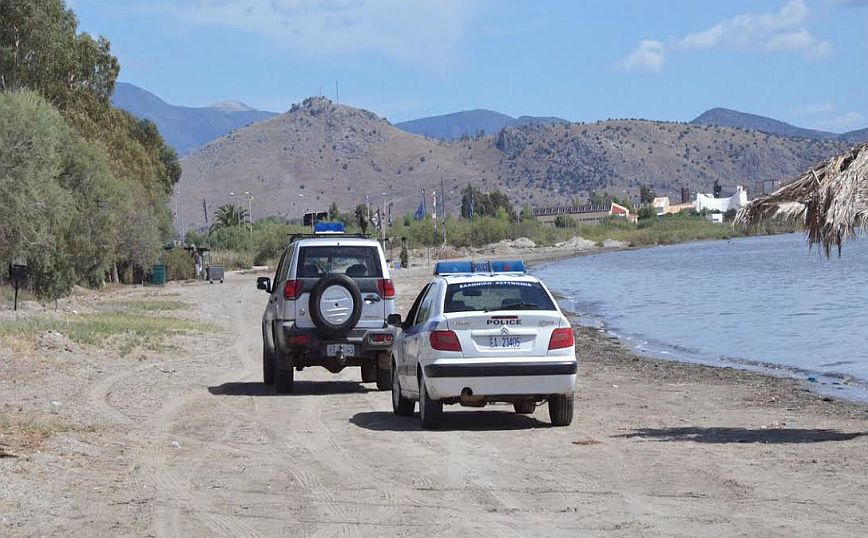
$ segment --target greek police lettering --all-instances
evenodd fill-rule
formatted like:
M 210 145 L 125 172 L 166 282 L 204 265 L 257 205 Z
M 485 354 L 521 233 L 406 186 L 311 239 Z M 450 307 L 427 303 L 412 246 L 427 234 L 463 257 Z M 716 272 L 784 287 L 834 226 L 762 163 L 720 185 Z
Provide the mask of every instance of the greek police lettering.
M 487 325 L 496 325 L 500 326 L 511 325 L 521 325 L 521 319 L 487 319 Z

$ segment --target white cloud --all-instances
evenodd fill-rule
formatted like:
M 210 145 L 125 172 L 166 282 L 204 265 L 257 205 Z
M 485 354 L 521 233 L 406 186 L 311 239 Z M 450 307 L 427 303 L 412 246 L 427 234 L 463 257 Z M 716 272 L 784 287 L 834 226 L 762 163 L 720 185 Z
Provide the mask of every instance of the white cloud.
M 182 24 L 240 30 L 267 37 L 277 45 L 282 45 L 312 56 L 350 56 L 367 53 L 381 54 L 390 59 L 437 69 L 445 69 L 452 63 L 471 21 L 474 7 L 460 0 L 379 0 L 375 1 L 353 0 L 157 0 L 142 2 L 130 0 L 114 0 L 111 4 L 139 14 L 156 14 Z
M 837 106 L 833 103 L 825 102 L 827 103 L 817 103 L 800 106 L 795 109 L 795 114 L 801 116 L 809 116 L 833 113 L 837 110 Z
M 743 14 L 721 22 L 706 30 L 689 34 L 678 41 L 679 47 L 686 50 L 721 48 L 750 51 L 771 52 L 797 52 L 810 59 L 818 58 L 830 54 L 832 45 L 813 36 L 805 27 L 809 11 L 803 0 L 790 0 L 777 12 L 754 14 Z
M 654 40 L 642 40 L 636 48 L 629 52 L 619 63 L 620 67 L 625 71 L 630 72 L 639 72 L 660 73 L 665 62 L 665 47 L 662 42 Z
M 815 128 L 836 132 L 842 132 L 865 127 L 866 119 L 863 114 L 856 112 L 847 112 L 825 120 L 819 121 L 815 123 Z

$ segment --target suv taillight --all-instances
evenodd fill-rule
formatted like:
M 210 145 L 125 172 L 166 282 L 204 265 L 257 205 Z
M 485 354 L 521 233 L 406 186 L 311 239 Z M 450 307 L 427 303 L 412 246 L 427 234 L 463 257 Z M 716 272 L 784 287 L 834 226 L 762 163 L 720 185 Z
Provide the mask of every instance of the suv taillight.
M 575 343 L 574 336 L 572 328 L 561 328 L 555 329 L 552 333 L 549 344 L 548 349 L 549 350 L 568 348 L 574 347 Z
M 384 299 L 393 299 L 395 296 L 395 288 L 393 280 L 389 279 L 378 279 L 378 289 L 380 296 Z
M 432 348 L 436 350 L 447 351 L 461 352 L 462 350 L 460 342 L 456 333 L 450 330 L 442 331 L 432 331 L 429 338 Z
M 293 300 L 298 298 L 302 289 L 302 280 L 286 280 L 284 287 L 284 298 L 289 300 Z

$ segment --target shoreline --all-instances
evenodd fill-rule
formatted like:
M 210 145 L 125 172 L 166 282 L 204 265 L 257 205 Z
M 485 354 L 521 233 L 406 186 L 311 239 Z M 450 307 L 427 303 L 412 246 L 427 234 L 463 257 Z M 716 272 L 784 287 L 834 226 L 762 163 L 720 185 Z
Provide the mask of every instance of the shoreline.
M 610 331 L 606 326 L 596 327 L 583 323 L 580 314 L 564 310 L 578 334 L 583 332 L 585 341 L 595 340 L 601 343 L 609 344 L 614 341 L 620 349 L 622 362 L 638 361 L 650 361 L 656 364 L 655 368 L 676 369 L 683 367 L 686 371 L 697 372 L 698 367 L 724 372 L 741 372 L 761 377 L 765 384 L 774 385 L 776 382 L 787 386 L 788 390 L 812 396 L 799 399 L 802 405 L 813 399 L 840 401 L 864 410 L 868 414 L 868 388 L 860 383 L 858 387 L 849 387 L 842 391 L 833 384 L 836 376 L 769 363 L 764 363 L 733 358 L 731 364 L 712 364 L 699 360 L 693 361 L 680 357 L 664 358 L 651 354 L 634 351 L 627 346 L 624 337 Z M 666 245 L 646 245 L 611 248 L 598 248 L 576 251 L 565 251 L 556 247 L 542 247 L 535 249 L 528 249 L 524 254 L 516 249 L 515 256 L 524 260 L 529 272 L 541 266 L 581 257 L 657 247 Z M 557 301 L 565 297 L 559 290 L 551 289 Z M 746 377 L 735 374 L 732 381 L 743 382 Z M 862 391 L 864 394 L 854 395 L 849 393 Z M 808 381 L 807 377 L 814 378 L 815 382 Z M 710 376 L 718 379 L 717 373 Z M 797 375 L 807 376 L 801 378 Z
M 858 382 L 855 386 L 835 383 L 847 378 L 847 374 L 833 375 L 771 363 L 735 358 L 730 359 L 731 364 L 712 364 L 713 359 L 706 360 L 675 356 L 664 358 L 650 351 L 645 353 L 631 349 L 627 344 L 628 337 L 611 331 L 603 321 L 602 327 L 584 323 L 581 314 L 564 309 L 564 313 L 573 325 L 577 332 L 584 331 L 587 338 L 593 338 L 617 342 L 623 356 L 641 360 L 652 361 L 673 368 L 680 366 L 698 366 L 730 372 L 732 371 L 745 372 L 771 380 L 786 381 L 795 390 L 801 392 L 806 391 L 820 399 L 839 400 L 863 408 L 868 412 L 868 386 L 863 379 L 850 377 Z M 538 267 L 580 257 L 657 247 L 664 245 L 647 245 L 604 249 L 591 249 L 575 253 L 549 252 L 535 253 L 525 259 L 529 272 Z M 558 301 L 568 298 L 558 290 L 551 288 L 552 293 Z

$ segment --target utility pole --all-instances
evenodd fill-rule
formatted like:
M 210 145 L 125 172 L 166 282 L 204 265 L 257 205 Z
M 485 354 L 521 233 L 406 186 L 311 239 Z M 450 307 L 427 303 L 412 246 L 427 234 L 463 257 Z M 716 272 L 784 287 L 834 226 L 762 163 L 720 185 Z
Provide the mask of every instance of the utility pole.
M 246 191 L 245 194 L 248 198 L 248 213 L 249 227 L 250 237 L 252 238 L 253 225 L 252 210 L 252 203 L 253 197 L 249 191 Z
M 339 93 L 339 86 L 338 81 L 335 81 L 336 100 L 336 104 L 340 104 Z
M 203 198 L 203 204 L 202 204 L 206 225 L 208 222 L 208 218 L 207 205 L 206 198 Z
M 441 187 L 441 195 L 443 219 L 442 232 L 443 230 L 443 243 L 445 247 L 447 241 L 446 228 L 447 210 L 448 204 L 447 206 L 446 192 L 444 187 L 444 183 L 442 175 L 440 179 Z

